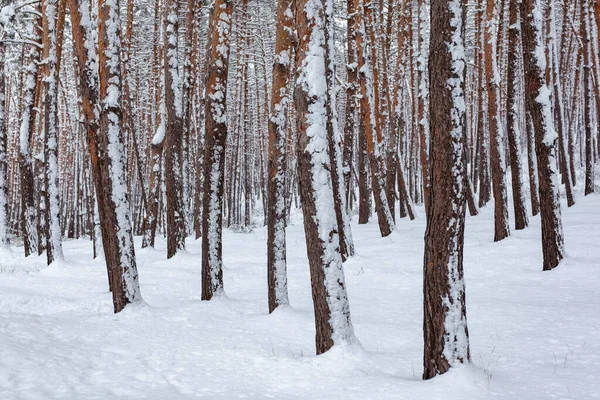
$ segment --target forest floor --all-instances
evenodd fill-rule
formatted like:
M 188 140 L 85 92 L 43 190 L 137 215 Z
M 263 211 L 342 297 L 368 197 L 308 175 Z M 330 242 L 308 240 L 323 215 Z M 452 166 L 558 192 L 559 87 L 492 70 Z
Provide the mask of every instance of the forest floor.
M 478 217 L 467 218 L 464 263 L 472 363 L 428 382 L 422 381 L 422 274 L 424 218 L 399 220 L 396 231 L 389 237 L 381 239 L 375 219 L 367 225 L 352 225 L 357 255 L 344 265 L 352 318 L 360 346 L 341 348 L 315 357 L 313 312 L 303 228 L 297 214 L 288 231 L 289 288 L 292 307 L 267 315 L 265 228 L 257 228 L 251 233 L 224 232 L 224 275 L 226 296 L 211 302 L 200 302 L 200 241 L 188 240 L 188 251 L 167 262 L 163 240 L 154 250 L 136 248 L 143 303 L 114 316 L 103 260 L 91 260 L 91 241 L 84 240 L 64 242 L 66 262 L 45 267 L 45 257 L 23 259 L 21 247 L 0 257 L 0 399 L 322 399 L 595 399 L 600 395 L 600 196 L 589 196 L 563 212 L 567 257 L 554 272 L 541 271 L 540 218 L 532 218 L 528 230 L 512 232 L 512 236 L 499 243 L 493 243 L 493 210 L 490 204 Z

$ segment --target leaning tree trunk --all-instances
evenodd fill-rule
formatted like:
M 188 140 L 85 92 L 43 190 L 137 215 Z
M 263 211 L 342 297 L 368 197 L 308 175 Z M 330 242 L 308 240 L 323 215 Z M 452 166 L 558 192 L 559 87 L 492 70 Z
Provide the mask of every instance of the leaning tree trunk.
M 539 184 L 539 197 L 542 225 L 543 270 L 550 270 L 556 267 L 564 257 L 564 243 L 561 218 L 558 175 L 556 168 L 556 149 L 557 137 L 553 125 L 553 118 L 551 100 L 551 92 L 545 80 L 547 64 L 545 58 L 539 59 L 538 57 L 545 54 L 543 50 L 543 13 L 541 0 L 522 0 L 521 7 L 521 14 L 523 18 L 522 38 L 525 67 L 525 99 L 531 114 L 532 124 L 535 135 L 535 146 L 538 170 Z
M 267 262 L 269 313 L 273 312 L 277 307 L 289 304 L 287 284 L 286 257 L 286 238 L 285 234 L 286 220 L 285 194 L 286 154 L 287 135 L 286 130 L 289 120 L 286 114 L 291 101 L 290 94 L 290 69 L 294 38 L 292 34 L 292 28 L 294 24 L 294 2 L 290 0 L 278 0 L 275 58 L 273 69 L 273 80 L 271 98 L 271 114 L 268 125 L 269 131 L 269 155 L 268 159 L 269 175 L 268 185 Z
M 222 223 L 225 149 L 228 130 L 226 110 L 227 100 L 227 81 L 229 58 L 229 38 L 232 21 L 232 0 L 215 0 L 211 24 L 212 30 L 209 34 L 211 42 L 206 103 L 205 140 L 204 192 L 205 196 L 203 205 L 202 226 L 202 300 L 209 300 L 223 292 L 222 251 Z
M 464 181 L 466 163 L 464 157 L 464 76 L 466 67 L 463 43 L 463 9 L 460 0 L 431 0 L 431 50 L 429 63 L 430 79 L 430 131 L 431 135 L 430 150 L 430 167 L 431 191 L 425 238 L 424 279 L 424 379 L 430 379 L 463 362 L 468 362 L 470 358 L 463 273 L 463 248 L 466 201 Z
M 114 312 L 120 312 L 129 303 L 141 301 L 131 224 L 129 213 L 129 197 L 127 191 L 127 181 L 125 173 L 125 163 L 124 140 L 122 126 L 120 40 L 121 26 L 118 0 L 109 1 L 99 0 L 98 7 L 98 49 L 99 113 L 97 138 L 98 150 L 92 157 L 97 157 L 98 179 L 97 196 L 102 197 L 102 202 L 98 202 L 103 209 L 99 211 L 104 250 L 113 296 Z
M 177 53 L 178 49 L 178 0 L 167 0 L 165 5 L 166 11 L 163 30 L 164 40 L 164 70 L 163 74 L 164 82 L 166 115 L 165 132 L 165 149 L 164 160 L 167 208 L 167 258 L 170 258 L 185 248 L 186 226 L 183 193 L 182 161 L 183 111 L 182 95 L 179 83 L 180 79 Z
M 336 101 L 331 97 L 330 84 L 325 73 L 330 50 L 327 38 L 330 33 L 328 26 L 330 15 L 326 15 L 326 10 L 332 12 L 333 0 L 298 0 L 297 5 L 296 25 L 298 30 L 298 44 L 296 56 L 297 75 L 295 93 L 295 104 L 297 112 L 299 182 L 309 263 L 310 267 L 316 330 L 316 352 L 321 355 L 335 345 L 347 344 L 355 341 L 344 279 L 342 260 L 339 247 L 338 225 L 334 209 L 334 194 L 333 187 L 336 183 L 332 178 L 329 166 L 331 159 L 329 142 L 332 138 L 326 130 L 327 119 L 333 116 L 326 111 L 326 103 Z M 314 71 L 324 71 L 316 75 Z

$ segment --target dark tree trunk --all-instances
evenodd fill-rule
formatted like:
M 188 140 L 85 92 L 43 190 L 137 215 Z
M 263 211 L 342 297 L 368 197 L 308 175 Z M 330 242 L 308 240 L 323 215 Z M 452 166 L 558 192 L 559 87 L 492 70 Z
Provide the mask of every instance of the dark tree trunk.
M 35 195 L 34 168 L 30 145 L 35 129 L 36 116 L 38 112 L 37 106 L 41 91 L 41 87 L 38 77 L 38 66 L 40 62 L 41 50 L 35 45 L 31 44 L 26 55 L 28 64 L 24 74 L 23 109 L 21 117 L 19 156 L 21 199 L 21 226 L 25 256 L 38 253 L 38 226 Z M 41 10 L 41 1 L 35 6 L 36 16 L 32 21 L 32 34 L 30 41 L 35 42 L 41 40 L 41 29 L 42 25 Z
M 179 84 L 179 76 L 177 56 L 178 44 L 178 0 L 167 0 L 165 4 L 164 31 L 164 62 L 163 69 L 166 113 L 165 134 L 165 153 L 164 158 L 167 210 L 167 258 L 171 258 L 180 251 L 185 249 L 186 226 L 183 199 L 182 154 L 183 127 L 182 96 Z
M 464 158 L 464 81 L 465 59 L 463 47 L 462 8 L 459 1 L 431 0 L 431 50 L 429 63 L 430 89 L 430 131 L 431 135 L 430 152 L 430 173 L 431 191 L 425 238 L 424 277 L 424 379 L 430 379 L 456 365 L 469 361 L 470 357 L 466 314 L 465 291 L 463 276 L 463 246 L 465 209 L 466 202 L 464 180 L 466 165 Z
M 528 151 L 528 168 L 530 187 L 530 196 L 532 208 L 532 215 L 535 216 L 539 214 L 540 209 L 538 185 L 537 165 L 536 154 L 536 149 L 533 124 L 530 113 L 526 104 L 526 128 Z
M 581 37 L 583 40 L 583 54 L 584 58 L 583 69 L 584 110 L 585 146 L 585 195 L 587 196 L 595 191 L 594 184 L 594 154 L 595 156 L 592 120 L 594 99 L 594 92 L 592 80 L 592 74 L 593 54 L 591 42 L 591 21 L 589 0 L 581 0 L 581 20 L 580 24 L 581 28 Z M 600 102 L 600 99 L 595 100 Z
M 508 54 L 507 123 L 507 132 L 509 147 L 510 164 L 511 168 L 513 202 L 515 217 L 515 229 L 520 230 L 528 227 L 528 220 L 523 191 L 521 153 L 519 129 L 518 83 L 518 79 L 520 26 L 519 7 L 518 0 L 510 0 L 509 43 Z
M 500 89 L 499 74 L 497 62 L 497 17 L 496 0 L 487 0 L 487 27 L 485 37 L 485 71 L 488 105 L 489 136 L 492 173 L 492 188 L 494 200 L 494 241 L 499 241 L 509 236 L 510 232 L 508 221 L 508 205 L 503 136 L 503 127 L 500 118 Z

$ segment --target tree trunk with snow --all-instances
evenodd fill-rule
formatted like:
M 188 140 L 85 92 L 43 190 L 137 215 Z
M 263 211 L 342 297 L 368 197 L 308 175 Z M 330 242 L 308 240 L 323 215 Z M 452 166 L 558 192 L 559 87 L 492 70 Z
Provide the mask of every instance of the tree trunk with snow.
M 497 45 L 498 37 L 498 8 L 495 0 L 488 0 L 486 12 L 485 55 L 485 75 L 488 100 L 488 113 L 492 174 L 492 189 L 494 197 L 494 241 L 499 241 L 509 236 L 510 232 L 508 220 L 508 204 L 503 136 L 503 127 L 500 115 L 500 75 L 498 65 Z
M 165 4 L 166 14 L 164 18 L 163 34 L 164 52 L 164 73 L 163 71 L 166 113 L 165 130 L 165 144 L 164 159 L 166 192 L 167 208 L 167 258 L 171 258 L 180 251 L 185 249 L 186 226 L 183 193 L 182 161 L 183 117 L 179 68 L 177 55 L 178 47 L 178 0 L 167 0 Z
M 542 0 L 522 0 L 521 7 L 521 13 L 523 17 L 522 36 L 525 67 L 525 99 L 531 115 L 532 125 L 535 136 L 535 145 L 539 182 L 539 196 L 542 226 L 543 270 L 550 270 L 556 267 L 564 257 L 564 243 L 561 218 L 561 212 L 556 155 L 557 136 L 553 126 L 554 121 L 551 100 L 551 92 L 545 80 L 547 66 L 543 43 L 543 15 Z
M 211 44 L 208 69 L 208 79 L 206 105 L 205 136 L 204 198 L 202 221 L 202 300 L 209 300 L 223 292 L 222 249 L 222 223 L 225 152 L 228 131 L 226 110 L 227 102 L 227 84 L 229 60 L 229 39 L 232 22 L 232 10 L 233 6 L 231 0 L 215 0 L 213 8 L 210 37 Z
M 523 169 L 521 160 L 520 131 L 519 126 L 520 122 L 519 117 L 518 90 L 519 52 L 520 26 L 519 7 L 518 0 L 510 0 L 509 8 L 510 8 L 508 53 L 507 98 L 507 135 L 508 139 L 512 182 L 512 189 L 513 203 L 515 215 L 515 230 L 525 229 L 528 225 L 527 209 L 525 205 L 523 178 Z
M 466 65 L 463 43 L 463 10 L 460 0 L 431 0 L 431 50 L 429 63 L 430 79 L 430 103 L 431 161 L 430 180 L 432 185 L 425 237 L 424 280 L 424 379 L 430 379 L 461 363 L 468 362 L 470 358 L 463 273 L 463 255 L 464 223 L 466 202 L 464 180 L 465 173 L 463 122 L 465 107 L 464 98 L 464 76 Z
M 286 241 L 285 230 L 286 224 L 285 191 L 287 128 L 291 121 L 286 112 L 291 101 L 290 74 L 291 59 L 293 52 L 293 33 L 295 7 L 293 0 L 278 0 L 275 58 L 273 69 L 273 81 L 271 97 L 271 115 L 269 121 L 269 156 L 268 160 L 269 168 L 268 194 L 267 253 L 268 293 L 269 312 L 273 312 L 279 306 L 289 304 L 287 285 L 286 250 Z
M 591 40 L 591 29 L 590 0 L 580 0 L 581 8 L 580 14 L 581 16 L 580 26 L 583 49 L 582 50 L 584 58 L 583 71 L 584 111 L 585 149 L 585 195 L 587 196 L 595 191 L 594 184 L 594 157 L 595 153 L 593 133 L 594 129 L 593 122 L 594 88 L 594 84 L 592 81 L 592 75 L 593 54 Z M 595 99 L 596 101 L 600 101 L 600 99 Z
M 327 119 L 326 126 L 329 142 L 330 170 L 333 184 L 332 186 L 334 198 L 334 209 L 338 226 L 339 247 L 343 262 L 354 255 L 354 246 L 350 224 L 350 219 L 346 207 L 346 203 L 344 195 L 345 191 L 343 176 L 342 149 L 342 140 L 338 125 L 336 105 L 336 92 L 337 94 L 335 63 L 333 52 L 325 54 L 326 70 L 326 77 L 329 100 L 326 104 Z M 325 38 L 328 48 L 335 48 L 333 36 L 333 11 L 327 14 L 327 20 L 325 24 Z
M 334 208 L 334 200 L 333 181 L 329 167 L 331 162 L 329 141 L 331 137 L 327 131 L 327 119 L 332 117 L 326 110 L 327 102 L 333 101 L 326 73 L 328 66 L 327 60 L 330 56 L 327 29 L 333 7 L 332 0 L 298 0 L 297 4 L 296 25 L 298 32 L 298 44 L 296 56 L 297 75 L 295 94 L 295 102 L 297 113 L 299 182 L 309 263 L 310 267 L 316 330 L 316 352 L 321 355 L 335 345 L 349 344 L 355 341 L 346 290 L 339 244 L 338 226 Z
M 129 196 L 127 192 L 127 181 L 125 173 L 125 155 L 123 143 L 121 96 L 121 75 L 120 44 L 121 26 L 119 4 L 118 0 L 100 0 L 98 4 L 98 64 L 99 88 L 98 99 L 99 103 L 98 148 L 98 182 L 101 186 L 97 188 L 97 196 L 102 196 L 103 204 L 99 201 L 99 207 L 104 207 L 103 211 L 99 211 L 105 257 L 109 272 L 110 285 L 112 289 L 114 312 L 118 313 L 128 304 L 141 301 L 131 224 L 129 213 Z
M 23 234 L 23 241 L 25 256 L 38 253 L 37 213 L 36 209 L 34 175 L 34 168 L 30 143 L 34 134 L 37 111 L 36 106 L 36 95 L 40 89 L 38 76 L 41 51 L 37 44 L 41 43 L 42 27 L 41 1 L 35 8 L 36 16 L 32 21 L 28 32 L 31 42 L 26 53 L 27 65 L 24 72 L 23 81 L 24 90 L 22 95 L 23 103 L 19 136 L 19 157 L 21 200 L 21 227 Z
M 46 236 L 47 242 L 46 252 L 48 265 L 55 261 L 63 259 L 63 255 L 61 238 L 59 186 L 58 155 L 58 82 L 57 55 L 57 40 L 56 17 L 58 10 L 56 0 L 42 0 L 43 52 L 43 78 L 45 93 L 44 101 L 45 105 L 44 122 L 44 141 L 45 197 L 47 221 L 47 232 Z
M 347 0 L 347 13 L 348 17 L 347 28 L 347 58 L 346 109 L 344 133 L 343 168 L 343 173 L 346 192 L 345 194 L 346 204 L 348 206 L 351 196 L 353 160 L 354 139 L 358 136 L 358 97 L 360 89 L 358 82 L 358 71 L 356 41 L 356 36 L 357 32 L 356 25 L 355 3 L 359 0 Z M 348 207 L 347 212 L 351 212 Z
M 6 105 L 6 82 L 5 59 L 5 53 L 6 49 L 4 44 L 0 44 L 0 249 L 4 249 L 9 247 L 8 229 L 8 177 L 7 130 Z

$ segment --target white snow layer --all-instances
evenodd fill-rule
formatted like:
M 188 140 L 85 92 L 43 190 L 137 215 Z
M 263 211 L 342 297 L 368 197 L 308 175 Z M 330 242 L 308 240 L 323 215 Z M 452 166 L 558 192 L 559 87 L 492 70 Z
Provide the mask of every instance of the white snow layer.
M 531 218 L 531 227 L 501 242 L 493 243 L 493 204 L 482 209 L 480 215 L 466 220 L 465 273 L 472 365 L 457 368 L 433 381 L 422 382 L 422 275 L 424 218 L 413 221 L 402 219 L 393 235 L 381 239 L 377 222 L 352 226 L 357 255 L 344 264 L 354 327 L 365 351 L 342 349 L 315 358 L 313 307 L 301 216 L 295 213 L 287 230 L 290 307 L 268 316 L 265 242 L 266 229 L 257 229 L 251 234 L 224 233 L 224 277 L 228 295 L 211 302 L 200 302 L 200 241 L 189 241 L 188 252 L 165 261 L 165 243 L 157 237 L 157 250 L 140 250 L 141 238 L 136 238 L 140 282 L 147 305 L 132 306 L 114 316 L 103 260 L 91 261 L 91 242 L 84 239 L 64 242 L 65 256 L 70 263 L 45 267 L 45 257 L 22 258 L 22 247 L 10 254 L 0 253 L 0 399 L 265 399 L 548 399 L 595 399 L 600 391 L 600 298 L 597 291 L 600 284 L 600 196 L 588 196 L 564 212 L 564 226 L 569 255 L 556 271 L 541 272 L 540 217 Z

